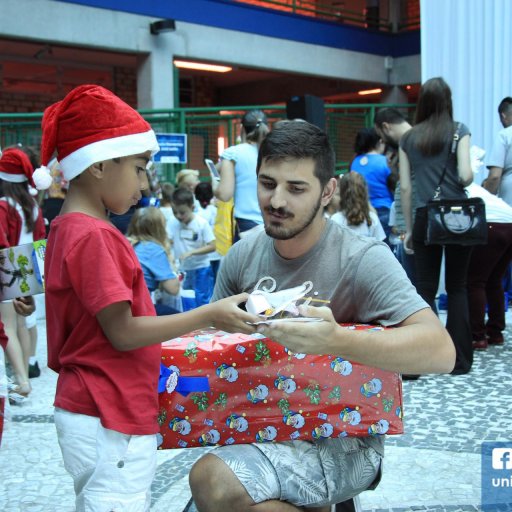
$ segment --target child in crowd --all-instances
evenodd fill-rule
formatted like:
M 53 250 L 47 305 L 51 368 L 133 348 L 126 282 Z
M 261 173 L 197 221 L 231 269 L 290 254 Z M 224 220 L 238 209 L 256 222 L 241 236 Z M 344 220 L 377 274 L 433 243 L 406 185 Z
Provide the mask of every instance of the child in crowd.
M 194 197 L 191 191 L 185 188 L 178 188 L 173 193 L 172 200 L 173 210 L 175 218 L 167 226 L 168 234 L 173 243 L 175 257 L 180 260 L 180 269 L 186 273 L 183 285 L 183 289 L 193 289 L 195 293 L 196 305 L 200 306 L 209 303 L 213 291 L 209 259 L 208 254 L 215 250 L 215 238 L 211 227 L 205 219 L 194 213 Z
M 189 190 L 192 192 L 194 199 L 194 212 L 198 213 L 200 207 L 199 202 L 194 196 L 196 187 L 200 182 L 199 178 L 200 174 L 198 170 L 192 169 L 183 169 L 177 173 L 176 178 L 176 188 L 184 188 Z
M 173 214 L 171 201 L 173 192 L 174 192 L 175 188 L 173 184 L 166 182 L 161 184 L 161 198 L 159 207 L 161 212 L 164 216 L 167 223 L 174 218 L 174 214 Z
M 195 197 L 201 206 L 197 213 L 205 219 L 209 224 L 213 231 L 217 215 L 217 206 L 212 202 L 214 198 L 212 184 L 209 182 L 200 182 L 195 189 Z M 214 286 L 220 264 L 221 256 L 216 251 L 209 254 L 209 258 L 213 279 L 213 284 Z
M 32 179 L 33 167 L 26 153 L 17 147 L 12 147 L 4 150 L 0 159 L 0 230 L 2 234 L 0 245 L 6 247 L 21 245 L 45 238 L 46 233 L 42 213 L 35 199 L 29 191 L 29 186 L 33 187 L 34 183 Z M 7 357 L 12 366 L 16 383 L 12 390 L 18 402 L 27 397 L 31 390 L 28 371 L 31 348 L 31 340 L 25 325 L 25 319 L 18 316 L 14 309 L 12 301 L 0 303 L 0 312 L 5 328 L 5 332 L 9 340 L 6 352 Z
M 108 220 L 108 210 L 121 215 L 140 200 L 142 190 L 148 187 L 146 167 L 152 154 L 159 150 L 156 138 L 150 125 L 134 110 L 108 90 L 96 85 L 83 85 L 72 90 L 63 100 L 48 107 L 43 116 L 41 161 L 43 165 L 33 175 L 39 189 L 47 188 L 51 180 L 46 167 L 55 149 L 69 188 L 60 215 L 54 219 L 48 240 L 45 262 L 48 366 L 59 373 L 55 402 L 55 422 L 65 467 L 74 479 L 77 511 L 94 510 L 127 510 L 139 512 L 149 510 L 151 484 L 156 466 L 156 442 L 158 405 L 157 386 L 161 357 L 161 342 L 209 325 L 232 332 L 255 332 L 247 323 L 258 319 L 238 308 L 238 304 L 248 298 L 246 293 L 181 314 L 157 317 L 137 258 L 129 242 Z
M 200 174 L 198 170 L 190 169 L 183 169 L 177 173 L 176 178 L 176 184 L 177 188 L 185 188 L 189 189 L 193 194 L 196 187 L 200 182 L 199 178 L 199 174 Z
M 340 211 L 332 215 L 331 219 L 335 222 L 342 226 L 346 226 L 358 233 L 364 236 L 372 237 L 382 241 L 387 237 L 379 220 L 378 215 L 371 210 L 368 195 L 368 191 L 365 179 L 361 174 L 354 172 L 348 172 L 339 180 L 340 200 Z
M 157 207 L 146 207 L 137 209 L 131 219 L 127 232 L 127 236 L 134 249 L 142 268 L 146 285 L 151 293 L 160 289 L 173 296 L 179 295 L 180 283 L 172 267 L 171 248 L 169 239 L 167 235 L 165 217 Z M 153 298 L 157 315 L 171 314 L 178 313 L 177 309 L 170 307 L 159 302 Z

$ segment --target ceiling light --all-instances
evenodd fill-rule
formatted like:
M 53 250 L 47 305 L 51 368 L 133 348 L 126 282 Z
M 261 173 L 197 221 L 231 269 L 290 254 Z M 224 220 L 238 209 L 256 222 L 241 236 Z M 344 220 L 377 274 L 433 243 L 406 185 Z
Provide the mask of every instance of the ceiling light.
M 174 60 L 174 65 L 178 68 L 190 69 L 197 70 L 223 73 L 227 72 L 232 71 L 233 68 L 228 66 L 218 65 L 196 62 L 185 61 L 179 60 Z
M 381 88 L 378 88 L 374 89 L 364 90 L 358 91 L 358 95 L 366 95 L 377 94 L 382 92 L 382 90 Z

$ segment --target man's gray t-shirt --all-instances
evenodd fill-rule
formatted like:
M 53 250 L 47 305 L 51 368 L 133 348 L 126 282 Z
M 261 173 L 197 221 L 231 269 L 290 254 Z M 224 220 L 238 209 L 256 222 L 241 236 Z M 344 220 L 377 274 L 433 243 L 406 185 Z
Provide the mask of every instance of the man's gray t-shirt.
M 224 258 L 217 278 L 213 300 L 244 292 L 250 293 L 261 278 L 269 276 L 276 281 L 276 291 L 300 285 L 307 281 L 312 281 L 313 287 L 310 294 L 321 300 L 327 300 L 337 322 L 378 323 L 385 326 L 396 325 L 412 314 L 428 306 L 419 296 L 396 258 L 386 244 L 361 236 L 328 220 L 320 241 L 309 251 L 298 258 L 288 260 L 281 257 L 274 248 L 274 241 L 263 230 L 250 235 L 235 244 Z
M 502 172 L 498 194 L 505 202 L 512 206 L 512 125 L 500 131 L 497 138 L 494 143 L 490 154 L 486 160 L 487 167 L 498 167 L 502 168 Z
M 270 277 L 276 281 L 276 291 L 300 285 L 309 280 L 314 285 L 310 293 L 319 299 L 330 301 L 329 305 L 338 323 L 372 323 L 390 326 L 398 324 L 414 313 L 429 306 L 417 293 L 400 264 L 386 244 L 359 235 L 328 220 L 323 234 L 315 246 L 302 256 L 289 260 L 282 258 L 274 248 L 274 241 L 263 230 L 250 234 L 234 245 L 222 261 L 212 301 L 243 292 L 250 293 L 261 278 Z M 382 437 L 367 438 L 369 444 L 380 453 L 384 453 Z

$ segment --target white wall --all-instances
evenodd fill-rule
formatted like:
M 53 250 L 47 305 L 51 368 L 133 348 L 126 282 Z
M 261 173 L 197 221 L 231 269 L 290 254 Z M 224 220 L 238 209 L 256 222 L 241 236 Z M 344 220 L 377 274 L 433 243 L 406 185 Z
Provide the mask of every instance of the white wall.
M 2 0 L 0 18 L 0 37 L 12 37 L 22 39 L 31 39 L 145 54 L 151 56 L 142 58 L 138 75 L 139 85 L 139 108 L 169 108 L 173 103 L 172 60 L 174 55 L 188 58 L 212 60 L 259 68 L 303 73 L 325 77 L 379 82 L 383 84 L 403 84 L 419 81 L 419 56 L 394 59 L 394 70 L 389 75 L 384 66 L 384 57 L 296 42 L 253 34 L 186 23 L 176 22 L 176 31 L 153 36 L 149 32 L 149 24 L 154 18 L 47 0 Z
M 421 72 L 422 82 L 436 76 L 442 76 L 452 88 L 455 118 L 468 125 L 472 133 L 472 143 L 490 151 L 494 138 L 501 127 L 497 111 L 498 104 L 506 96 L 512 96 L 512 2 L 508 0 L 427 0 L 421 2 Z

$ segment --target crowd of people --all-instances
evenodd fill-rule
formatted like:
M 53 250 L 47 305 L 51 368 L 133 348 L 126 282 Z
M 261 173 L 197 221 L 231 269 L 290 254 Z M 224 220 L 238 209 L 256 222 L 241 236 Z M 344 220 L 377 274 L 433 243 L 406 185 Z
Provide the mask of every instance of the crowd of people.
M 65 465 L 75 482 L 77 511 L 100 505 L 107 509 L 147 510 L 156 463 L 157 401 L 153 383 L 158 377 L 161 342 L 209 325 L 229 332 L 261 333 L 297 352 L 328 353 L 415 377 L 428 373 L 464 374 L 471 370 L 473 351 L 504 343 L 506 279 L 512 257 L 511 155 L 505 142 L 512 136 L 512 98 L 505 99 L 498 109 L 504 128 L 491 155 L 489 178 L 480 186 L 473 183 L 469 128 L 453 119 L 450 87 L 439 77 L 422 84 L 413 126 L 397 109 L 378 110 L 373 127 L 358 131 L 354 144 L 355 156 L 346 173 L 335 177 L 334 152 L 325 132 L 302 120 L 281 121 L 271 128 L 263 111 L 248 111 L 241 121 L 241 143 L 224 150 L 217 161 L 220 177 L 201 178 L 199 170 L 183 169 L 174 182 L 151 187 L 148 166 L 159 146 L 152 128 L 140 115 L 104 87 L 80 86 L 45 111 L 39 163 L 23 147 L 5 148 L 0 159 L 0 246 L 11 247 L 46 238 L 45 293 L 49 367 L 59 374 L 55 403 L 55 422 Z M 221 447 L 200 459 L 191 470 L 190 485 L 199 511 L 248 510 L 256 504 L 286 502 L 292 510 L 327 510 L 377 483 L 383 455 L 383 437 L 336 439 L 321 443 L 298 441 Z M 445 173 L 445 194 L 451 198 L 480 197 L 485 201 L 489 234 L 487 246 L 426 245 L 426 205 Z M 36 332 L 33 301 L 16 299 L 0 304 L 2 344 L 12 372 L 8 398 L 14 406 L 30 398 L 31 381 L 41 371 L 35 357 Z M 262 276 L 272 276 L 281 290 L 311 280 L 316 291 L 331 307 L 301 308 L 303 315 L 323 320 L 314 324 L 284 323 L 255 326 L 259 318 L 239 307 Z M 217 201 L 233 205 L 232 247 L 225 256 L 216 250 Z M 397 327 L 378 334 L 339 330 L 341 322 L 365 322 Z M 46 215 L 36 198 L 57 183 L 60 212 Z M 448 299 L 446 330 L 436 315 L 441 274 Z M 454 133 L 458 132 L 455 159 L 448 159 Z M 112 459 L 131 469 L 120 474 Z

